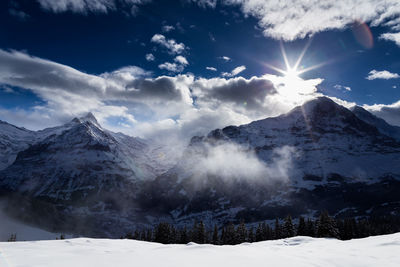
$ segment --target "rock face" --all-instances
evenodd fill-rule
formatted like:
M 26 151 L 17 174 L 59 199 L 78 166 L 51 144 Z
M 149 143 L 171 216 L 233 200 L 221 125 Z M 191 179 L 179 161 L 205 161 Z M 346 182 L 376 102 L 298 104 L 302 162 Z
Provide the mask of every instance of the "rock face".
M 349 110 L 327 98 L 323 97 L 305 103 L 286 114 L 240 126 L 230 126 L 212 131 L 207 136 L 193 137 L 178 163 L 173 166 L 161 156 L 166 149 L 148 141 L 110 132 L 101 127 L 92 114 L 82 118 L 77 118 L 62 126 L 33 132 L 4 123 L 0 124 L 1 145 L 0 154 L 4 169 L 0 173 L 1 194 L 7 197 L 11 211 L 25 220 L 50 228 L 60 229 L 97 236 L 117 236 L 132 231 L 133 227 L 147 225 L 163 220 L 185 225 L 195 219 L 203 219 L 207 224 L 245 221 L 251 223 L 285 216 L 290 213 L 294 217 L 301 215 L 312 216 L 319 210 L 327 210 L 334 216 L 350 216 L 399 215 L 400 205 L 400 151 L 399 128 L 392 126 L 359 107 Z

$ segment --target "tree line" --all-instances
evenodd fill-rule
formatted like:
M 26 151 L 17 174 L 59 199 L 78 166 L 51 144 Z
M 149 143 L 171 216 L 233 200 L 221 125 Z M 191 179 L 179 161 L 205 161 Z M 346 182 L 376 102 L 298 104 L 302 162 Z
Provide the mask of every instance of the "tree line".
M 322 212 L 318 218 L 314 220 L 309 218 L 300 217 L 297 224 L 293 223 L 292 217 L 289 215 L 282 221 L 276 219 L 272 227 L 265 222 L 260 223 L 256 226 L 248 226 L 243 222 L 236 226 L 231 222 L 219 229 L 216 224 L 211 228 L 207 227 L 202 221 L 197 221 L 189 228 L 185 226 L 181 228 L 176 228 L 172 224 L 165 222 L 161 222 L 152 229 L 135 230 L 134 232 L 128 234 L 123 238 L 155 242 L 166 244 L 186 244 L 190 242 L 194 242 L 200 244 L 233 245 L 248 242 L 255 242 L 269 240 L 273 240 L 295 236 L 328 237 L 344 240 L 400 232 L 400 218 L 391 216 L 372 218 L 354 219 L 356 218 L 338 219 L 333 218 L 326 212 Z

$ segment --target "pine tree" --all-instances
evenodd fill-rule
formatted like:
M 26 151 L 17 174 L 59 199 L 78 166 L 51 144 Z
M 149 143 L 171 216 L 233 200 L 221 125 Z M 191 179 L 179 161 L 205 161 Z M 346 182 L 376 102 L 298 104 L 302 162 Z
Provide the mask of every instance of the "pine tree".
M 214 227 L 212 239 L 212 243 L 215 245 L 219 244 L 218 230 L 217 225 L 214 225 Z
M 315 237 L 316 233 L 315 226 L 314 222 L 309 218 L 307 221 L 306 226 L 306 233 L 307 233 L 306 235 L 311 237 Z
M 282 228 L 282 234 L 281 234 L 283 238 L 292 237 L 295 235 L 294 225 L 293 225 L 291 216 L 289 214 L 285 219 L 285 220 L 284 224 Z
M 236 244 L 235 232 L 235 228 L 233 224 L 234 223 L 230 223 L 226 226 L 225 231 L 225 239 L 224 244 L 227 244 L 232 245 Z
M 255 239 L 257 242 L 265 240 L 263 238 L 263 232 L 261 223 L 259 223 L 257 228 L 256 231 Z
M 248 242 L 255 242 L 254 229 L 253 225 L 249 230 L 248 233 Z
M 317 235 L 317 237 L 330 237 L 337 238 L 340 236 L 339 235 L 335 220 L 332 219 L 329 215 L 327 211 L 323 211 L 325 212 L 322 212 L 318 220 Z
M 138 240 L 140 239 L 140 234 L 138 230 L 136 229 L 133 236 L 133 239 Z
M 239 226 L 237 227 L 236 232 L 236 238 L 235 243 L 239 243 L 238 244 L 246 242 L 247 238 L 247 229 L 244 223 L 245 222 L 241 222 Z
M 170 242 L 171 232 L 171 228 L 169 224 L 167 223 L 161 222 L 163 223 L 159 223 L 155 231 L 155 234 L 154 241 L 160 243 L 165 244 L 169 244 Z
M 282 238 L 281 228 L 279 223 L 279 219 L 277 217 L 275 221 L 274 237 L 275 239 L 279 239 Z
M 300 217 L 299 220 L 299 222 L 297 230 L 297 235 L 302 236 L 308 235 L 307 234 L 307 232 L 305 220 L 303 217 Z
M 180 236 L 180 243 L 183 244 L 187 244 L 189 241 L 189 237 L 187 232 L 187 228 L 185 225 L 184 227 L 181 231 Z
M 146 239 L 145 240 L 150 242 L 153 241 L 153 233 L 151 229 L 149 229 L 147 230 Z
M 206 240 L 206 236 L 204 223 L 201 220 L 200 223 L 196 224 L 197 225 L 196 229 L 194 229 L 195 238 L 195 242 L 200 244 L 204 244 Z
M 225 227 L 223 227 L 221 232 L 221 236 L 220 241 L 222 245 L 223 245 L 227 244 L 227 240 L 225 232 Z

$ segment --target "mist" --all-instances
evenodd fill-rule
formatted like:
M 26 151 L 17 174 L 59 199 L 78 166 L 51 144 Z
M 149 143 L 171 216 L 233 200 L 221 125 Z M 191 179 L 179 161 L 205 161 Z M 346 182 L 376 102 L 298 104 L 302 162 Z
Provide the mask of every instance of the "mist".
M 207 143 L 199 149 L 197 148 L 191 151 L 190 159 L 185 159 L 181 164 L 187 164 L 186 169 L 188 169 L 197 176 L 202 177 L 210 175 L 222 178 L 227 182 L 241 180 L 263 182 L 285 182 L 289 181 L 290 175 L 293 168 L 293 159 L 297 154 L 296 149 L 290 146 L 285 146 L 273 149 L 269 158 L 265 161 L 261 160 L 257 155 L 255 151 L 244 146 L 230 142 L 224 142 L 212 145 Z

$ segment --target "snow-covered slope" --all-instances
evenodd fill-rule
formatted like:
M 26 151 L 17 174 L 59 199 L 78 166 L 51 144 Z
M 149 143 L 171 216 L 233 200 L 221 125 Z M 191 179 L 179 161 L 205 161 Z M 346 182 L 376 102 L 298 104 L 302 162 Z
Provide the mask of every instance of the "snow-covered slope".
M 376 127 L 381 132 L 398 140 L 400 140 L 400 127 L 391 125 L 389 124 L 384 120 L 372 114 L 363 108 L 359 106 L 354 106 L 351 110 L 357 117 L 366 122 Z
M 2 121 L 0 121 L 0 170 L 4 169 L 13 163 L 18 153 L 19 152 L 25 149 L 34 142 L 35 138 L 35 132 L 22 128 L 17 127 Z
M 21 222 L 12 218 L 11 218 L 0 209 L 0 219 L 1 223 L 0 232 L 0 242 L 7 241 L 14 233 L 16 236 L 16 241 L 26 241 L 49 240 L 56 240 L 54 239 L 59 238 L 62 234 L 66 237 L 73 237 L 70 235 L 66 235 L 65 233 L 54 233 L 43 230 L 34 226 L 28 225 Z
M 165 245 L 140 241 L 126 240 L 90 239 L 84 238 L 52 241 L 0 243 L 0 266 L 58 267 L 85 266 L 107 267 L 112 266 L 138 266 L 155 267 L 162 266 L 169 267 L 190 266 L 195 267 L 212 266 L 229 266 L 234 267 L 255 266 L 318 266 L 322 267 L 337 266 L 374 266 L 396 267 L 400 265 L 400 234 L 391 234 L 347 241 L 342 241 L 334 239 L 319 239 L 307 237 L 297 237 L 273 241 L 266 241 L 251 244 L 247 243 L 231 246 L 198 245 L 193 243 L 186 245 Z

